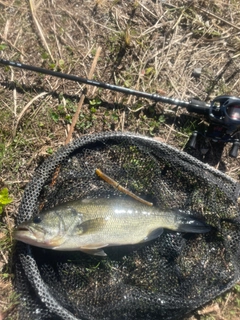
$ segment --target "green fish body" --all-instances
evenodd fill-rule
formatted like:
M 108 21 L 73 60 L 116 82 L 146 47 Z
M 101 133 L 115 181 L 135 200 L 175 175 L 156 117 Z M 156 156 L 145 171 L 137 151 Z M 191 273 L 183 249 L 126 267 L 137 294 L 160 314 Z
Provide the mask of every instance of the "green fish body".
M 110 246 L 116 246 L 134 244 L 149 241 L 157 237 L 166 229 L 180 232 L 203 233 L 210 231 L 211 228 L 203 222 L 198 220 L 192 216 L 183 213 L 176 209 L 162 210 L 160 208 L 148 206 L 131 199 L 128 200 L 120 198 L 101 198 L 97 199 L 87 199 L 74 201 L 63 204 L 42 212 L 39 216 L 32 217 L 29 221 L 23 223 L 16 228 L 15 235 L 15 239 L 32 245 L 50 249 L 71 251 L 78 250 L 96 255 L 106 255 L 102 248 Z

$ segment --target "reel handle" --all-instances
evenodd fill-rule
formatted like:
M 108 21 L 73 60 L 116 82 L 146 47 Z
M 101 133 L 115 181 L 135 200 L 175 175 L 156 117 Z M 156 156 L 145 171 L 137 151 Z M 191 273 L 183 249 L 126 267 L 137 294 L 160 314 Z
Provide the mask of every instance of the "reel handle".
M 188 144 L 190 148 L 195 149 L 196 147 L 197 138 L 198 132 L 196 131 L 194 131 L 191 136 L 189 142 L 189 144 Z
M 240 147 L 240 143 L 238 139 L 234 141 L 231 149 L 229 153 L 229 156 L 235 158 L 238 156 L 238 151 Z

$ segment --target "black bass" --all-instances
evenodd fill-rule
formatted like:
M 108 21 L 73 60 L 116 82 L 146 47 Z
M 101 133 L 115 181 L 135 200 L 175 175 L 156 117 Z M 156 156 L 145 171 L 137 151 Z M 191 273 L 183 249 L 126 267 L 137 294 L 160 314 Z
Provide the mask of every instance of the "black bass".
M 120 198 L 100 198 L 98 199 L 85 199 L 66 203 L 45 211 L 18 226 L 15 232 L 15 239 L 39 247 L 52 249 L 69 251 L 78 250 L 88 253 L 102 256 L 106 255 L 102 248 L 110 246 L 115 246 L 135 244 L 152 240 L 156 238 L 162 233 L 164 228 L 178 232 L 195 233 L 205 233 L 210 231 L 211 227 L 192 216 L 184 213 L 177 209 L 172 209 L 164 210 L 157 207 L 151 207 L 134 200 L 128 200 Z

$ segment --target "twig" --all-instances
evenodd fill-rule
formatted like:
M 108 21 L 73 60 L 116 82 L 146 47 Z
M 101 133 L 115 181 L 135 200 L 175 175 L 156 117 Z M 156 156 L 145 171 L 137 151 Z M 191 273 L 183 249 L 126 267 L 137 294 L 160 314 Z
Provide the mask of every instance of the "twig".
M 19 49 L 7 39 L 1 34 L 0 35 L 0 39 L 4 42 L 6 43 L 12 48 L 18 52 L 23 56 L 26 58 L 27 56 Z
M 222 309 L 222 311 L 223 313 L 226 308 L 232 295 L 232 292 L 229 292 L 227 296 L 226 300 Z
M 197 5 L 197 8 L 201 10 L 203 12 L 219 20 L 232 27 L 238 30 L 239 31 L 240 31 L 240 27 L 239 27 L 224 19 L 208 11 Z
M 172 130 L 173 131 L 182 136 L 188 138 L 189 136 L 180 132 L 180 131 L 175 130 L 172 126 L 170 126 L 165 123 L 163 123 L 169 130 L 170 128 L 170 134 Z M 167 138 L 165 142 L 169 139 Z
M 158 17 L 145 6 L 141 3 L 138 1 L 137 0 L 137 4 L 141 6 L 143 8 L 154 17 L 157 19 Z
M 31 180 L 18 180 L 12 181 L 8 180 L 4 180 L 4 182 L 6 185 L 17 184 L 27 183 Z
M 122 114 L 121 128 L 122 133 L 124 131 L 125 117 L 125 111 L 123 111 Z
M 190 32 L 179 39 L 174 40 L 176 41 L 171 41 L 169 44 L 157 51 L 154 55 L 149 58 L 149 60 L 151 60 L 157 56 L 162 52 L 163 52 L 167 49 L 171 47 L 173 45 L 184 40 L 193 34 L 194 33 Z
M 6 7 L 9 7 L 10 6 L 9 3 L 6 3 L 2 1 L 0 1 L 0 5 L 1 4 Z
M 62 58 L 61 45 L 60 47 L 59 42 L 56 29 L 56 25 L 53 17 L 52 14 L 51 14 L 53 25 L 51 28 L 52 28 L 55 38 L 56 43 L 58 50 L 59 55 L 62 60 Z
M 116 34 L 120 34 L 121 31 L 118 31 L 108 27 L 93 20 L 92 22 L 95 24 L 100 26 Z
M 72 137 L 72 134 L 74 130 L 76 123 L 79 117 L 80 112 L 85 98 L 87 91 L 87 87 L 85 87 L 83 94 L 82 94 L 76 111 L 74 116 L 73 117 L 69 132 L 65 142 L 65 144 L 69 143 Z M 91 79 L 93 76 L 96 66 L 97 62 L 101 52 L 101 47 L 98 47 L 97 51 L 92 64 L 90 71 L 88 75 L 88 79 Z
M 6 22 L 3 35 L 4 38 L 7 38 L 7 36 L 9 29 L 10 20 L 8 19 Z
M 46 41 L 41 27 L 36 17 L 35 13 L 35 9 L 34 0 L 29 0 L 29 3 L 32 16 L 34 22 L 37 29 L 39 33 L 39 35 L 43 43 L 43 45 L 48 52 L 50 57 L 51 57 L 51 59 L 54 63 L 54 59 L 53 57 Z
M 149 206 L 153 206 L 153 203 L 147 201 L 139 197 L 127 189 L 123 187 L 117 182 L 105 174 L 99 169 L 96 169 L 95 171 L 98 176 L 103 180 L 121 192 L 122 192 L 136 200 L 140 202 Z
M 165 138 L 165 143 L 167 143 L 172 131 L 173 131 L 180 135 L 188 138 L 188 136 L 182 133 L 177 131 L 173 128 L 175 123 L 178 111 L 177 109 L 177 112 L 176 112 L 173 124 L 170 126 L 168 126 L 168 125 L 164 123 L 165 126 L 169 128 L 169 130 L 166 140 Z
M 7 265 L 8 261 L 2 250 L 0 252 L 2 256 L 5 263 L 6 263 Z
M 13 137 L 15 137 L 18 125 L 23 116 L 27 110 L 32 104 L 35 101 L 41 97 L 46 95 L 49 93 L 47 92 L 43 92 L 33 98 L 28 104 L 27 102 L 27 104 L 23 109 L 19 115 L 15 126 L 13 130 Z
M 129 107 L 127 105 L 128 110 L 131 112 L 136 113 L 145 108 L 145 106 L 142 106 L 135 110 L 133 110 Z
M 182 17 L 185 12 L 185 8 L 184 8 L 181 13 L 177 21 L 171 29 L 173 30 L 178 26 L 181 21 Z

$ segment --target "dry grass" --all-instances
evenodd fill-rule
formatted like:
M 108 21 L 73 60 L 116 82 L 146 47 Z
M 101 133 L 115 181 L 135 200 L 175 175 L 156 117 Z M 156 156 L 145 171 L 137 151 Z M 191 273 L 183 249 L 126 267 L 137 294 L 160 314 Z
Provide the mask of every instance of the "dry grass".
M 218 95 L 225 94 L 239 95 L 240 89 L 239 73 L 240 59 L 240 4 L 238 0 L 184 1 L 106 0 L 69 1 L 65 0 L 38 0 L 32 1 L 6 0 L 0 2 L 0 23 L 1 57 L 42 67 L 51 68 L 83 77 L 87 77 L 98 47 L 103 47 L 93 77 L 101 81 L 186 100 L 193 97 L 208 101 Z M 9 234 L 25 186 L 37 165 L 64 143 L 83 90 L 81 84 L 12 68 L 0 67 L 0 91 L 1 95 L 0 116 L 0 165 L 2 184 L 7 186 L 14 199 L 14 203 L 8 207 L 8 211 L 0 218 L 3 225 L 1 233 L 0 262 L 0 271 L 5 275 L 0 282 L 0 307 L 7 318 L 13 317 L 15 298 L 11 296 L 11 276 L 7 262 L 11 245 Z M 75 128 L 74 137 L 98 131 L 123 130 L 132 131 L 153 136 L 184 150 L 191 131 L 203 120 L 188 114 L 185 110 L 119 93 L 93 88 L 88 91 Z M 191 319 L 239 319 L 238 305 L 239 294 L 235 289 L 218 301 Z M 239 158 L 233 159 L 228 156 L 229 146 L 225 146 L 222 152 L 218 152 L 218 146 L 211 142 L 209 154 L 205 157 L 199 152 L 194 153 L 195 156 L 225 172 L 234 178 L 239 179 Z M 195 68 L 203 68 L 199 79 L 192 75 Z

